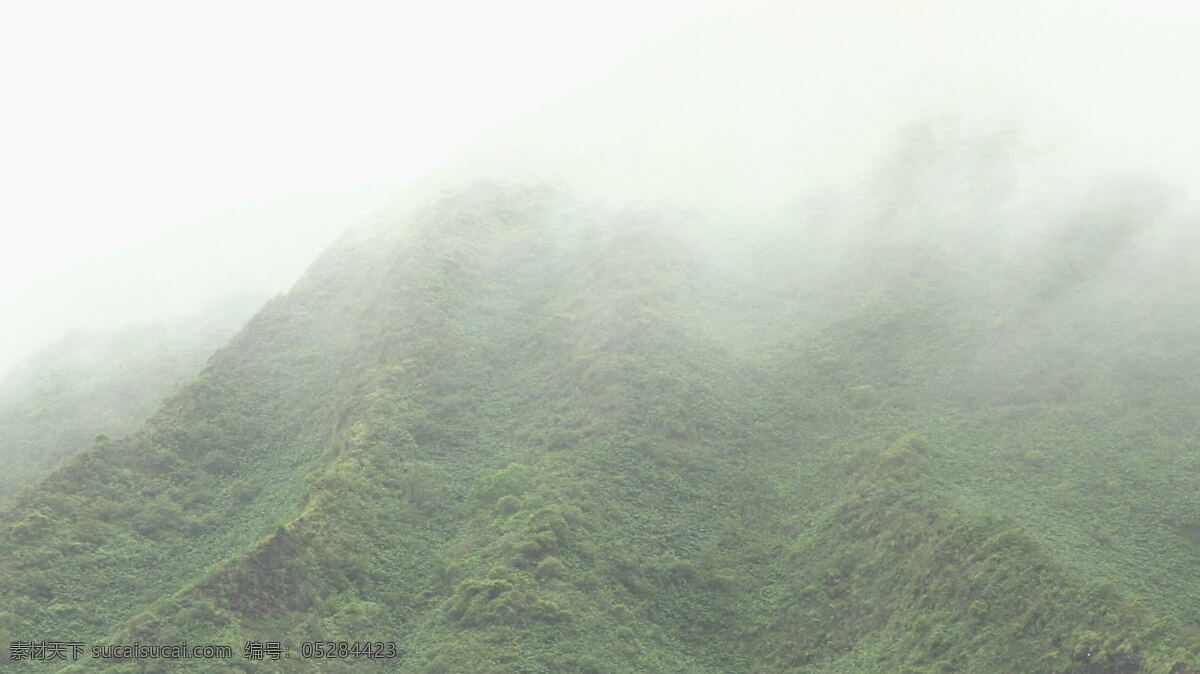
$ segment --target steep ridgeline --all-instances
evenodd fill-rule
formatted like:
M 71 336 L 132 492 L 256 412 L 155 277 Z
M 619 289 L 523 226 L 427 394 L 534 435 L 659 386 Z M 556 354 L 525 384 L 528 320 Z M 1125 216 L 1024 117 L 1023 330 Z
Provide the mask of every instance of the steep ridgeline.
M 153 662 L 155 670 L 234 671 L 632 672 L 870 671 L 1085 672 L 1183 671 L 1200 660 L 1199 599 L 1185 595 L 1162 604 L 1174 588 L 1200 581 L 1188 508 L 1155 509 L 1118 481 L 1083 510 L 1062 507 L 1070 490 L 1039 496 L 1028 480 L 1090 461 L 1108 471 L 1138 464 L 1072 433 L 1056 404 L 1092 410 L 1091 381 L 1055 404 L 1036 382 L 959 390 L 993 363 L 979 344 L 1000 315 L 1011 317 L 1016 347 L 1034 351 L 1075 338 L 1076 325 L 1047 335 L 1016 320 L 1034 304 L 1036 280 L 1009 293 L 1005 311 L 979 309 L 1003 276 L 948 286 L 956 250 L 929 252 L 910 241 L 879 238 L 867 265 L 830 272 L 824 250 L 769 239 L 723 249 L 732 227 L 696 219 L 607 210 L 550 190 L 477 185 L 447 195 L 381 232 L 349 235 L 321 257 L 295 289 L 271 302 L 136 434 L 85 453 L 22 497 L 0 526 L 0 638 L 132 643 L 240 644 L 251 639 L 289 640 L 294 656 L 286 662 Z M 1077 547 L 1071 537 L 1120 507 L 1135 517 L 1171 515 L 1137 541 Z M 393 641 L 403 656 L 399 661 L 299 659 L 300 641 Z M 1181 469 L 1164 476 L 1152 464 L 1136 474 L 1138 484 L 1182 500 L 1198 477 Z M 1173 425 L 1149 442 L 1146 456 L 1166 462 L 1185 434 Z M 1181 579 L 1155 579 L 1138 555 L 1156 549 Z M 1140 388 L 1139 408 L 1170 412 L 1175 403 Z M 144 663 L 87 662 L 78 668 L 140 671 Z M 1163 342 L 1161 358 L 1194 356 L 1182 342 Z M 1030 452 L 1035 438 L 1065 442 Z
M 57 462 L 91 446 L 98 436 L 121 436 L 134 430 L 151 415 L 164 397 L 199 371 L 212 352 L 227 341 L 257 308 L 257 300 L 234 298 L 193 317 L 114 330 L 79 331 L 65 336 L 0 379 L 0 460 L 5 468 L 0 474 L 0 504 L 8 501 L 22 488 L 48 474 Z

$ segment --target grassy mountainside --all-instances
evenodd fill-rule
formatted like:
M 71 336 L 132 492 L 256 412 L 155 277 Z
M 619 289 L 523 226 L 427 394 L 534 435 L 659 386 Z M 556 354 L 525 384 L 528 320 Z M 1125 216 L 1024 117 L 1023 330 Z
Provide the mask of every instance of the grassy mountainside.
M 232 299 L 202 314 L 177 321 L 130 327 L 113 332 L 82 331 L 68 335 L 0 380 L 0 457 L 6 468 L 0 475 L 0 503 L 8 500 L 21 488 L 46 475 L 61 460 L 92 445 L 97 436 L 118 436 L 134 431 L 175 387 L 189 381 L 215 349 L 227 341 L 253 312 L 255 304 L 245 299 Z
M 1182 373 L 1197 363 L 1197 319 L 1163 310 L 1187 299 L 1161 247 L 1121 261 L 1109 253 L 1142 229 L 1137 207 L 1100 236 L 1067 227 L 1034 267 L 1027 252 L 993 257 L 959 232 L 922 230 L 888 213 L 911 211 L 920 186 L 905 187 L 833 249 L 813 213 L 792 214 L 739 240 L 739 225 L 700 217 L 605 209 L 550 189 L 477 185 L 452 192 L 381 231 L 349 235 L 322 256 L 292 292 L 271 302 L 138 432 L 87 451 L 21 497 L 0 523 L 0 640 L 68 637 L 94 643 L 241 643 L 247 639 L 396 641 L 402 662 L 290 660 L 278 663 L 153 663 L 156 667 L 216 671 L 638 672 L 877 671 L 942 672 L 1185 672 L 1200 661 L 1200 550 L 1193 498 L 1200 485 L 1190 404 L 1198 390 Z M 140 664 L 87 662 L 79 668 L 139 671 Z

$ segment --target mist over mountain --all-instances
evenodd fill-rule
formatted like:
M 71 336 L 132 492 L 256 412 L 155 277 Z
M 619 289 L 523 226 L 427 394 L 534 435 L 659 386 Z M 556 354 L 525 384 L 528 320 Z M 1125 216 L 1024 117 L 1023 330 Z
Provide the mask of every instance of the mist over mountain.
M 26 361 L 0 381 L 0 453 L 7 467 L 0 479 L 0 503 L 8 500 L 21 488 L 41 479 L 57 462 L 93 445 L 134 431 L 157 408 L 162 399 L 197 373 L 213 350 L 228 340 L 259 307 L 259 297 L 242 297 L 211 305 L 198 315 L 179 320 L 106 329 L 78 330 L 69 334 Z
M 26 279 L 14 275 L 32 259 L 46 258 L 45 250 L 13 251 L 12 267 L 0 279 L 10 285 L 0 295 L 0 324 L 19 327 L 0 334 L 0 376 L 9 372 L 68 334 L 77 331 L 112 332 L 149 323 L 181 324 L 197 314 L 248 297 L 260 302 L 288 288 L 317 254 L 351 224 L 367 220 L 395 187 L 377 184 L 353 189 L 327 190 L 243 202 L 207 210 L 201 205 L 180 202 L 163 227 L 112 247 L 98 246 L 76 264 L 37 269 Z M 67 259 L 79 242 L 67 234 L 52 244 Z M 102 230 L 110 220 L 122 221 L 126 214 L 96 211 L 96 228 Z M 14 237 L 22 233 L 27 224 L 14 224 Z M 80 237 L 86 242 L 99 236 Z M 52 251 L 48 262 L 56 262 Z
M 1162 6 L 854 3 L 773 4 L 709 16 L 597 83 L 517 120 L 426 176 L 324 251 L 290 290 L 269 300 L 142 424 L 73 453 L 66 439 L 51 450 L 71 457 L 0 511 L 0 644 L 65 636 L 92 644 L 230 644 L 231 658 L 23 663 L 29 671 L 738 672 L 1195 672 L 1200 665 L 1200 427 L 1200 310 L 1194 129 L 1184 122 L 1198 104 L 1179 71 L 1193 19 Z M 179 377 L 165 352 L 148 374 L 109 373 L 38 416 L 5 417 L 6 436 L 98 426 L 114 389 Z M 290 659 L 247 660 L 240 645 L 263 638 L 289 643 Z M 311 642 L 379 643 L 356 656 L 311 658 Z

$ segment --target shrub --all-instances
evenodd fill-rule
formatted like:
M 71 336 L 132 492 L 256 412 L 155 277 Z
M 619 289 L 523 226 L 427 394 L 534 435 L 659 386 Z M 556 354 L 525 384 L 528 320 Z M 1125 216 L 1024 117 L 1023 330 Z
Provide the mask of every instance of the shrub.
M 537 576 L 544 579 L 561 577 L 564 573 L 565 569 L 563 564 L 557 557 L 549 556 L 537 564 L 536 571 Z

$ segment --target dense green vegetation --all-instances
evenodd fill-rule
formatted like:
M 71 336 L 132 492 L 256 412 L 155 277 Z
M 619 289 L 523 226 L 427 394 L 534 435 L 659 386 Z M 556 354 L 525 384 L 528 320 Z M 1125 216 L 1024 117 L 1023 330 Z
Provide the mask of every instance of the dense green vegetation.
M 918 227 L 895 214 L 920 208 L 921 184 L 901 185 L 840 249 L 822 246 L 819 213 L 793 213 L 739 241 L 739 223 L 604 209 L 550 189 L 480 185 L 453 192 L 379 231 L 351 234 L 325 253 L 291 292 L 272 301 L 139 431 L 80 453 L 0 516 L 0 640 L 68 638 L 94 643 L 242 643 L 249 639 L 285 639 L 294 645 L 288 662 L 153 662 L 157 669 L 232 671 L 613 672 L 1187 672 L 1200 661 L 1200 524 L 1194 504 L 1200 485 L 1193 406 L 1200 384 L 1186 374 L 1200 363 L 1199 319 L 1163 310 L 1187 299 L 1172 245 L 1120 257 L 1146 211 L 1119 203 L 1104 209 L 1115 220 L 1103 231 L 1067 227 L 1043 249 L 993 257 L 978 240 Z M 299 660 L 297 643 L 315 640 L 396 641 L 402 662 Z M 144 671 L 144 663 L 106 663 L 114 671 Z
M 134 326 L 114 331 L 79 331 L 58 341 L 0 380 L 0 456 L 5 468 L 0 474 L 0 503 L 8 500 L 20 489 L 48 473 L 57 462 L 93 445 L 98 436 L 115 437 L 132 432 L 153 412 L 165 396 L 196 374 L 213 351 L 229 339 L 256 308 L 248 298 L 237 298 L 217 305 L 200 315 L 156 324 Z

